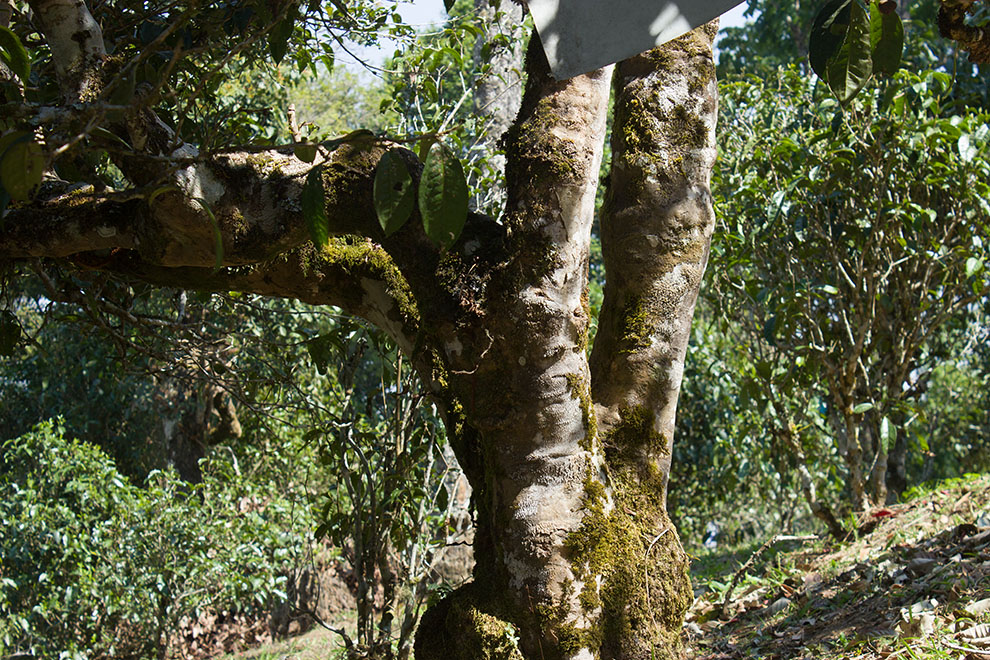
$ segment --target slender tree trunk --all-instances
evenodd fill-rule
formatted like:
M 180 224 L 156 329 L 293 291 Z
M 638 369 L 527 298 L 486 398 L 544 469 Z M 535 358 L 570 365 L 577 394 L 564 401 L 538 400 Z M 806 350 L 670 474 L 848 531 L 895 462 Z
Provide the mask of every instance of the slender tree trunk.
M 888 462 L 888 467 L 886 476 L 888 493 L 888 499 L 895 499 L 901 495 L 907 487 L 907 470 L 906 463 L 908 448 L 907 439 L 905 433 L 899 433 L 891 452 Z
M 779 431 L 785 445 L 796 460 L 798 474 L 806 501 L 814 516 L 823 522 L 833 538 L 840 539 L 845 536 L 845 531 L 839 523 L 830 507 L 818 497 L 814 479 L 808 467 L 808 461 L 802 447 L 800 438 L 795 436 L 792 423 Z
M 874 459 L 870 475 L 870 496 L 872 505 L 881 506 L 887 502 L 887 486 L 886 477 L 888 469 L 889 455 L 889 447 L 879 435 L 874 436 L 874 426 L 871 422 L 864 425 L 864 430 L 873 441 L 871 443 L 874 454 Z

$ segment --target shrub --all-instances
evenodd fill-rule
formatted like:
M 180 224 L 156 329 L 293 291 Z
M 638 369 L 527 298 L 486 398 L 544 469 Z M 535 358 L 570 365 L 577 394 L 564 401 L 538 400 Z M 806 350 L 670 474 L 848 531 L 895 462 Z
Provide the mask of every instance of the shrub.
M 259 497 L 241 477 L 234 463 L 217 458 L 208 463 L 203 484 L 191 487 L 170 473 L 152 472 L 144 489 L 129 483 L 99 449 L 65 437 L 60 425 L 46 421 L 27 434 L 4 444 L 0 456 L 0 641 L 0 655 L 53 658 L 122 657 L 165 657 L 182 617 L 195 618 L 205 610 L 269 611 L 275 600 L 285 600 L 283 586 L 304 529 L 313 523 L 294 519 L 291 505 L 280 499 Z

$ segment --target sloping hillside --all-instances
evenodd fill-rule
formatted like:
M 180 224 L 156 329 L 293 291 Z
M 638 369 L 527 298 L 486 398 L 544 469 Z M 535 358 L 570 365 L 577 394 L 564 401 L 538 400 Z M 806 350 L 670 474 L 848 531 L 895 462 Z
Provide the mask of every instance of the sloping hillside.
M 752 558 L 757 546 L 724 558 L 717 555 L 700 558 L 695 567 L 696 600 L 684 625 L 689 657 L 695 660 L 830 658 L 856 660 L 891 658 L 990 658 L 990 477 L 982 476 L 948 482 L 906 503 L 875 510 L 861 520 L 851 539 L 842 544 L 786 540 L 771 545 L 741 574 L 738 567 Z M 726 594 L 737 574 L 737 583 L 726 601 Z

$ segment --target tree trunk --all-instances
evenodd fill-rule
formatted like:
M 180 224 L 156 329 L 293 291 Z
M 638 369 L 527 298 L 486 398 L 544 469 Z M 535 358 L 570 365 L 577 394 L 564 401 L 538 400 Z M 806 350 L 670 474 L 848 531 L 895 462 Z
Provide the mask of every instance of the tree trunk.
M 895 501 L 907 489 L 907 460 L 908 446 L 906 434 L 901 431 L 897 437 L 889 457 L 886 477 L 888 494 L 888 501 Z
M 561 659 L 678 657 L 682 614 L 691 600 L 686 558 L 665 509 L 674 415 L 694 303 L 707 258 L 714 218 L 708 184 L 713 159 L 716 94 L 711 48 L 714 24 L 649 53 L 622 63 L 617 67 L 612 181 L 601 223 L 609 283 L 592 361 L 586 358 L 588 248 L 609 88 L 609 69 L 558 82 L 550 78 L 539 43 L 529 49 L 527 89 L 521 112 L 507 139 L 509 262 L 491 277 L 480 342 L 470 345 L 462 338 L 446 343 L 447 358 L 462 365 L 450 371 L 450 382 L 463 406 L 464 426 L 476 433 L 477 471 L 470 471 L 478 515 L 475 582 L 453 593 L 423 616 L 415 652 L 418 660 L 496 658 Z

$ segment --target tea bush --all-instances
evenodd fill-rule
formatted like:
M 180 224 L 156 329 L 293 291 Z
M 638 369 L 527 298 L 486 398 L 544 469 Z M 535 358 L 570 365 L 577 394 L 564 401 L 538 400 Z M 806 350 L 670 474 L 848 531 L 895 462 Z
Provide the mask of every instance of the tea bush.
M 61 425 L 46 421 L 27 434 L 3 444 L 0 461 L 0 657 L 86 658 L 90 657 L 131 658 L 165 657 L 183 616 L 195 618 L 203 611 L 265 612 L 285 597 L 285 577 L 295 562 L 300 540 L 312 526 L 311 518 L 285 499 L 260 493 L 241 476 L 234 459 L 210 459 L 204 467 L 204 483 L 192 487 L 168 472 L 153 472 L 142 489 L 121 476 L 110 459 L 97 448 L 65 437 Z

